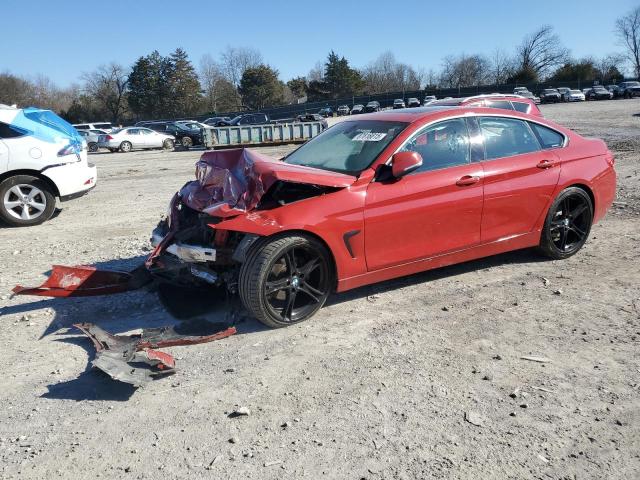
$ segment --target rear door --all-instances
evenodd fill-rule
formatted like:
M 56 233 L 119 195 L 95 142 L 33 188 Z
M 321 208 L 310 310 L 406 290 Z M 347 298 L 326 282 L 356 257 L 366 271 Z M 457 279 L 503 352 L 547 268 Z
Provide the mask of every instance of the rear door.
M 367 191 L 365 214 L 365 246 L 367 266 L 370 271 L 410 262 L 475 245 L 479 242 L 483 199 L 483 178 L 481 162 L 473 161 L 469 132 L 464 118 L 439 121 L 416 132 L 401 149 L 419 152 L 423 159 L 422 167 L 398 180 L 372 182 Z
M 484 141 L 486 159 L 483 163 L 484 179 L 484 206 L 482 220 L 482 242 L 486 243 L 530 232 L 538 219 L 548 206 L 559 179 L 560 169 L 559 158 L 553 150 L 564 144 L 564 136 L 554 131 L 557 139 L 559 135 L 561 145 L 549 148 L 542 146 L 540 136 L 533 128 L 537 129 L 536 124 L 519 119 L 495 116 L 485 116 L 477 118 Z

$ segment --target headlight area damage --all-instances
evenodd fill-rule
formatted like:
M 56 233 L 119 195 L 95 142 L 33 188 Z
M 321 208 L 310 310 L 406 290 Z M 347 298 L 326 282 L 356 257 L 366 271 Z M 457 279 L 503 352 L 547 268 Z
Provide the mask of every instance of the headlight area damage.
M 308 167 L 291 165 L 269 158 L 247 149 L 205 152 L 196 164 L 196 180 L 186 183 L 171 201 L 167 218 L 161 221 L 153 232 L 151 241 L 154 248 L 144 264 L 130 272 L 100 270 L 90 266 L 54 266 L 48 279 L 39 287 L 16 286 L 13 290 L 15 295 L 31 295 L 57 297 L 89 296 L 119 293 L 164 283 L 182 286 L 226 286 L 231 293 L 237 292 L 239 270 L 247 251 L 257 238 L 277 231 L 281 226 L 272 224 L 265 226 L 264 231 L 243 231 L 224 228 L 229 220 L 243 216 L 248 218 L 262 211 L 276 209 L 291 203 L 333 192 L 349 186 L 357 179 L 351 176 Z M 146 361 L 158 374 L 174 370 L 172 360 L 163 361 L 152 354 L 146 348 L 140 349 L 138 343 L 126 340 L 126 355 L 122 355 L 121 337 L 113 337 L 94 326 L 77 326 L 91 337 L 103 358 L 116 347 L 118 360 L 125 363 L 140 360 L 140 351 L 146 351 Z M 94 365 L 120 380 L 138 384 L 158 376 L 154 374 L 126 375 L 120 373 L 112 374 L 111 361 L 95 359 Z M 225 337 L 236 332 L 223 329 L 219 332 L 227 332 Z M 202 343 L 190 337 L 188 343 Z M 215 339 L 210 334 L 199 338 Z

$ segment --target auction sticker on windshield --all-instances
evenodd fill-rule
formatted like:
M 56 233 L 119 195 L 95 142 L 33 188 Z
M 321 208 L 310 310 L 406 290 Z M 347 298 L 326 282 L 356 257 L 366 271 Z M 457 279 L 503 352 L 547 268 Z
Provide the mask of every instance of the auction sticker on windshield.
M 362 132 L 353 137 L 352 141 L 356 141 L 367 142 L 365 141 L 376 142 L 382 140 L 388 134 L 384 133 L 380 133 Z

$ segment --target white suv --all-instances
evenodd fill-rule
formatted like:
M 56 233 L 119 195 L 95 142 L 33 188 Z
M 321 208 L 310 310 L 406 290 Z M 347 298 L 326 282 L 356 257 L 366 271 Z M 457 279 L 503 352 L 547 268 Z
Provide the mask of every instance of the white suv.
M 74 127 L 50 111 L 33 108 L 21 109 L 0 105 L 0 220 L 12 226 L 29 226 L 39 224 L 49 219 L 55 210 L 56 197 L 64 201 L 83 195 L 95 186 L 97 178 L 96 166 L 87 163 L 87 150 L 86 143 Z
M 109 134 L 114 129 L 113 125 L 109 122 L 100 122 L 98 123 L 91 123 L 77 124 L 73 124 L 73 127 L 80 131 L 81 130 L 101 130 L 105 131 Z

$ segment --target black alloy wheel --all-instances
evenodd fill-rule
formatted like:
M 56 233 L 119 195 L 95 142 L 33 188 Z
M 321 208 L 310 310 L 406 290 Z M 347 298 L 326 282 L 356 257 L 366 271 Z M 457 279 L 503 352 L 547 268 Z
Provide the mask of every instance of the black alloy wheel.
M 333 286 L 332 264 L 326 248 L 317 240 L 300 236 L 288 236 L 273 240 L 267 239 L 256 246 L 248 256 L 240 271 L 239 291 L 244 305 L 258 320 L 270 327 L 281 327 L 300 322 L 309 318 L 320 309 L 328 297 Z
M 586 241 L 590 232 L 593 218 L 593 205 L 591 199 L 585 190 L 577 187 L 571 187 L 566 189 L 557 197 L 549 211 L 542 234 L 540 247 L 550 258 L 561 259 L 571 256 L 581 249 Z

